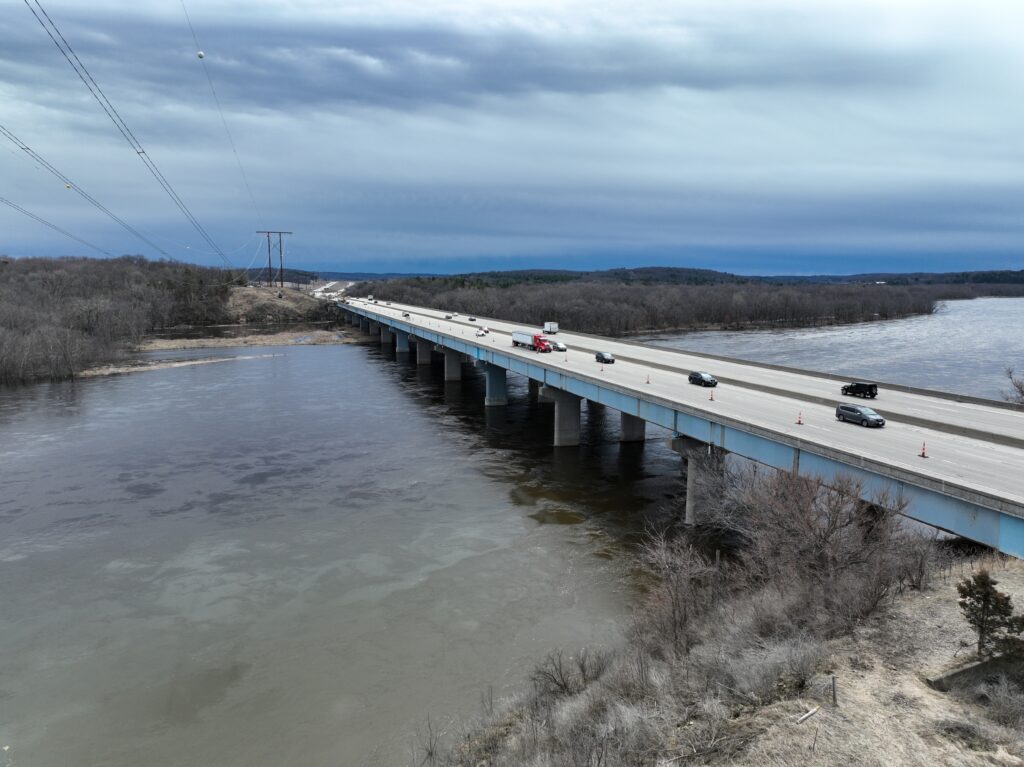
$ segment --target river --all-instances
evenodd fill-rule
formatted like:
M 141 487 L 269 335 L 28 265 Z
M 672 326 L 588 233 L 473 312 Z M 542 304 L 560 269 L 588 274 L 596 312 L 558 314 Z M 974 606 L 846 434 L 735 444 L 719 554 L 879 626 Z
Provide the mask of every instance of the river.
M 471 716 L 490 684 L 499 695 L 519 687 L 532 664 L 550 650 L 618 642 L 637 592 L 627 551 L 649 514 L 678 492 L 678 460 L 653 430 L 646 445 L 619 450 L 615 414 L 585 408 L 581 449 L 551 449 L 552 407 L 528 402 L 523 381 L 510 376 L 510 406 L 490 412 L 482 408 L 483 382 L 476 373 L 455 384 L 369 344 L 159 353 L 160 358 L 243 357 L 230 362 L 0 390 L 0 742 L 10 765 L 402 764 L 427 717 L 444 730 L 455 715 Z M 1004 389 L 1002 370 L 1022 360 L 1023 298 L 948 303 L 934 316 L 877 324 L 754 333 L 704 333 L 657 339 L 657 343 L 992 396 Z

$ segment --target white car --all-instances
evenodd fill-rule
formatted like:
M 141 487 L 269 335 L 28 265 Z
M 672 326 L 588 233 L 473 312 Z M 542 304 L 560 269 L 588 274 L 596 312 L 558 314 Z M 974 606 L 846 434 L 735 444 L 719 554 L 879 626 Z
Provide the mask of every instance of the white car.
M 563 343 L 559 341 L 549 339 L 549 342 L 553 350 L 559 352 L 567 352 L 567 346 Z
M 476 337 L 482 337 L 486 335 L 486 333 L 482 330 L 478 330 L 474 333 Z
M 485 327 L 484 326 L 481 330 L 482 333 L 485 334 L 489 334 L 490 332 L 489 328 Z

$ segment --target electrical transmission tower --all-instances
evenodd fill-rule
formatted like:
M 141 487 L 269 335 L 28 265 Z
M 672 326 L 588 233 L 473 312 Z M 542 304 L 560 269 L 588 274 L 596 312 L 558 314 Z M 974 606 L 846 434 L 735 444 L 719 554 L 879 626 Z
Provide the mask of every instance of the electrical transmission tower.
M 268 267 L 268 281 L 272 287 L 273 285 L 272 253 L 271 236 L 277 234 L 279 259 L 279 283 L 280 287 L 284 287 L 284 268 L 283 264 L 284 260 L 283 234 L 284 235 L 293 233 L 289 231 L 276 231 L 258 230 L 256 234 L 265 234 L 267 239 Z

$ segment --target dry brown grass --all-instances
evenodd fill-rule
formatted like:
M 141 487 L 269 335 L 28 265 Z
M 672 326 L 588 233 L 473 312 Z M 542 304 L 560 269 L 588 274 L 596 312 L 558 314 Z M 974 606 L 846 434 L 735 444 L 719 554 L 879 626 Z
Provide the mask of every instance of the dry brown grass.
M 442 767 L 554 767 L 693 764 L 724 765 L 1024 765 L 1024 743 L 1015 727 L 1023 706 L 1014 686 L 988 685 L 982 695 L 949 696 L 927 687 L 924 676 L 958 665 L 970 656 L 971 634 L 959 611 L 955 584 L 974 567 L 990 566 L 1002 587 L 1024 606 L 1024 566 L 998 557 L 950 564 L 876 508 L 864 509 L 855 484 L 819 491 L 783 480 L 768 479 L 757 494 L 741 488 L 744 533 L 767 538 L 720 562 L 702 555 L 686 536 L 653 535 L 643 558 L 658 580 L 637 615 L 628 644 L 611 654 L 553 652 L 534 671 L 532 689 L 498 705 L 486 698 L 480 719 L 448 738 L 448 751 L 435 740 L 422 742 L 413 763 Z M 837 678 L 838 706 L 831 705 L 832 676 Z M 800 724 L 797 718 L 817 706 L 817 713 Z M 785 540 L 800 533 L 802 541 Z

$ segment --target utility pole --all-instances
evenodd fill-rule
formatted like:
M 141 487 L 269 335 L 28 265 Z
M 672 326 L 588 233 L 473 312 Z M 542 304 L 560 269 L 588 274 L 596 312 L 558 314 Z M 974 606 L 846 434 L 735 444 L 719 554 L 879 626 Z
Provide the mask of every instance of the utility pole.
M 258 230 L 257 234 L 265 234 L 267 239 L 268 263 L 268 282 L 272 287 L 274 282 L 273 278 L 272 261 L 271 235 L 275 233 L 278 237 L 279 265 L 279 281 L 280 287 L 284 287 L 283 273 L 284 275 L 283 259 L 284 248 L 283 243 L 283 235 L 293 233 L 290 231 L 276 231 Z

